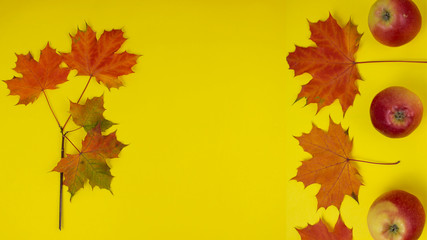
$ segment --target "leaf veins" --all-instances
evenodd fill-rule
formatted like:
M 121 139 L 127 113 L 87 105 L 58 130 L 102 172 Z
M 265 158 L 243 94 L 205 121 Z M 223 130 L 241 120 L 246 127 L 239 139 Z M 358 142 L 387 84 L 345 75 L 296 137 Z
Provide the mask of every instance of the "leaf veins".
M 287 59 L 290 69 L 294 69 L 296 77 L 304 73 L 309 73 L 312 77 L 309 83 L 303 86 L 297 98 L 306 98 L 308 103 L 317 103 L 318 107 L 318 111 L 322 108 L 331 104 L 338 98 L 344 113 L 353 104 L 355 97 L 359 92 L 355 81 L 361 78 L 357 69 L 354 56 L 358 49 L 360 39 L 362 35 L 357 32 L 357 27 L 350 20 L 345 27 L 340 27 L 333 17 L 329 14 L 329 18 L 325 21 L 320 21 L 316 23 L 309 22 L 311 34 L 310 39 L 314 41 L 317 46 L 313 47 L 301 47 L 297 46 L 295 51 L 289 54 Z
M 17 104 L 22 104 L 26 105 L 35 101 L 40 95 L 43 92 L 47 89 L 56 89 L 59 84 L 66 82 L 70 70 L 69 69 L 59 67 L 62 62 L 62 57 L 56 53 L 57 52 L 48 45 L 41 51 L 39 62 L 37 62 L 29 52 L 27 55 L 18 54 L 17 57 L 16 67 L 14 69 L 16 72 L 22 74 L 22 77 L 14 77 L 13 79 L 5 81 L 10 91 L 10 95 L 18 95 L 20 98 Z
M 132 67 L 134 66 L 139 55 L 124 52 L 118 53 L 117 52 L 125 41 L 122 30 L 114 29 L 110 31 L 104 31 L 98 40 L 96 37 L 96 33 L 87 25 L 85 31 L 80 30 L 72 37 L 72 49 L 70 53 L 62 53 L 65 62 L 69 68 L 77 70 L 79 75 L 94 76 L 98 82 L 102 82 L 108 89 L 113 88 L 118 88 L 123 85 L 123 83 L 119 76 L 125 75 L 133 73 Z
M 298 169 L 297 174 L 293 179 L 304 183 L 305 186 L 316 183 L 321 185 L 319 192 L 316 196 L 318 200 L 318 207 L 327 207 L 333 205 L 339 209 L 345 195 L 349 195 L 357 201 L 359 189 L 362 184 L 361 177 L 353 163 L 350 154 L 352 147 L 352 141 L 344 129 L 339 124 L 335 124 L 330 118 L 329 130 L 326 132 L 313 125 L 313 128 L 309 134 L 304 134 L 300 137 L 296 137 L 303 149 L 312 155 L 311 159 L 303 161 L 301 166 Z

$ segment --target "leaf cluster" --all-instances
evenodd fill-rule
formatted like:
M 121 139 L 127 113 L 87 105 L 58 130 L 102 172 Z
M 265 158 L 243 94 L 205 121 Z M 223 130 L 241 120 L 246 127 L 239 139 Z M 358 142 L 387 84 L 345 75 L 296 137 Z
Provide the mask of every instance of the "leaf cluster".
M 79 104 L 92 79 L 104 85 L 109 89 L 122 87 L 123 83 L 122 76 L 133 73 L 132 67 L 136 64 L 139 55 L 126 52 L 118 52 L 126 39 L 122 30 L 116 29 L 105 31 L 98 38 L 90 26 L 86 25 L 86 30 L 78 30 L 76 34 L 71 37 L 71 52 L 65 53 L 59 53 L 48 44 L 41 52 L 38 62 L 30 53 L 24 55 L 18 53 L 15 70 L 20 76 L 16 76 L 9 80 L 4 81 L 10 91 L 10 95 L 19 96 L 18 104 L 27 105 L 37 100 L 40 96 L 44 96 L 53 115 L 61 131 L 62 138 L 70 142 L 76 148 L 77 154 L 61 154 L 62 158 L 53 170 L 61 173 L 65 177 L 63 184 L 67 186 L 72 196 L 88 182 L 92 187 L 96 186 L 110 190 L 112 177 L 107 160 L 118 157 L 120 152 L 126 145 L 117 140 L 115 132 L 106 135 L 102 134 L 115 124 L 104 118 L 104 96 L 90 98 L 83 104 Z M 77 75 L 88 76 L 88 81 L 79 98 L 76 102 L 70 102 L 70 117 L 62 124 L 55 114 L 47 96 L 47 90 L 57 89 L 59 85 L 68 81 L 68 77 L 71 70 L 77 70 Z M 82 147 L 78 148 L 67 136 L 70 131 L 65 130 L 71 117 L 75 124 L 87 132 L 82 142 Z M 64 143 L 60 151 L 64 152 Z

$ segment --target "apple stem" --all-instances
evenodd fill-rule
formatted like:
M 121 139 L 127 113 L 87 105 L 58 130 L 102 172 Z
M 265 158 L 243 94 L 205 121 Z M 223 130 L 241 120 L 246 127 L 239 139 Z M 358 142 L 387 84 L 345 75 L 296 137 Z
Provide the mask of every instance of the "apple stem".
M 374 162 L 362 160 L 354 159 L 349 159 L 349 158 L 346 160 L 351 161 L 366 163 L 372 164 L 385 165 L 396 165 L 400 163 L 400 161 L 389 163 L 384 163 Z
M 386 10 L 384 10 L 383 13 L 382 17 L 384 21 L 388 21 L 391 17 L 390 13 Z
M 393 233 L 397 233 L 399 229 L 397 225 L 396 224 L 392 224 L 394 225 L 390 226 L 389 230 Z
M 379 60 L 375 61 L 366 61 L 354 62 L 354 64 L 358 64 L 371 63 L 427 63 L 427 61 L 417 61 L 401 60 Z

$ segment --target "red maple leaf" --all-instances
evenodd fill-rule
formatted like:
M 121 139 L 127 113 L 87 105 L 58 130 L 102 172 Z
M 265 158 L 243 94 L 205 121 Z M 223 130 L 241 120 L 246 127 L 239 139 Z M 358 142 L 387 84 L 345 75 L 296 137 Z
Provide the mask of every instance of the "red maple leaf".
M 357 201 L 359 189 L 362 184 L 361 177 L 353 163 L 350 154 L 352 147 L 352 141 L 349 137 L 347 132 L 339 124 L 335 124 L 330 118 L 329 130 L 326 132 L 313 125 L 313 128 L 309 134 L 304 134 L 300 137 L 296 137 L 303 149 L 312 155 L 311 159 L 303 161 L 301 166 L 298 169 L 297 174 L 293 179 L 303 182 L 305 186 L 316 183 L 321 185 L 319 192 L 316 196 L 318 200 L 318 206 L 327 208 L 328 206 L 333 205 L 339 209 L 345 195 L 349 195 Z
M 133 73 L 132 67 L 134 66 L 139 55 L 127 53 L 127 52 L 116 53 L 127 39 L 123 37 L 123 31 L 115 29 L 110 31 L 104 31 L 98 40 L 95 33 L 87 24 L 85 32 L 79 29 L 75 36 L 71 36 L 72 40 L 72 48 L 71 53 L 62 53 L 65 63 L 72 69 L 76 69 L 79 75 L 94 76 L 98 82 L 104 83 L 107 88 L 118 88 L 123 85 L 123 83 L 119 76 L 125 75 Z
M 352 229 L 347 228 L 342 220 L 340 215 L 332 233 L 330 232 L 325 224 L 321 221 L 314 225 L 310 225 L 303 229 L 297 229 L 297 230 L 301 237 L 301 240 L 352 240 L 353 236 Z
M 357 27 L 350 20 L 345 27 L 340 27 L 333 17 L 329 14 L 329 18 L 325 21 L 320 21 L 316 23 L 309 22 L 311 34 L 310 39 L 316 43 L 316 47 L 296 47 L 296 50 L 288 55 L 287 59 L 290 69 L 294 70 L 296 76 L 305 73 L 311 74 L 312 78 L 309 83 L 303 86 L 301 91 L 298 96 L 298 99 L 305 97 L 308 103 L 318 103 L 318 111 L 322 108 L 331 104 L 338 98 L 344 112 L 353 104 L 355 97 L 359 92 L 355 82 L 361 78 L 357 69 L 354 55 L 358 49 L 360 39 L 362 35 L 357 32 Z
M 16 67 L 14 69 L 16 72 L 22 74 L 22 77 L 14 77 L 13 79 L 5 81 L 10 91 L 10 95 L 18 95 L 20 98 L 18 104 L 22 104 L 26 105 L 35 101 L 40 95 L 43 92 L 47 89 L 56 89 L 58 84 L 66 82 L 69 71 L 69 69 L 59 67 L 62 62 L 62 57 L 56 53 L 57 52 L 48 45 L 41 51 L 39 62 L 37 62 L 29 52 L 27 55 L 18 54 L 17 57 Z
M 107 163 L 107 159 L 116 158 L 121 151 L 126 145 L 118 141 L 114 132 L 106 136 L 102 135 L 100 125 L 88 132 L 82 143 L 82 147 L 78 154 L 68 154 L 64 159 L 63 157 L 53 170 L 55 171 L 64 173 L 64 185 L 68 186 L 70 192 L 72 197 L 80 189 L 83 187 L 87 180 L 92 187 L 96 186 L 110 190 L 110 186 L 113 176 L 111 175 L 110 168 Z

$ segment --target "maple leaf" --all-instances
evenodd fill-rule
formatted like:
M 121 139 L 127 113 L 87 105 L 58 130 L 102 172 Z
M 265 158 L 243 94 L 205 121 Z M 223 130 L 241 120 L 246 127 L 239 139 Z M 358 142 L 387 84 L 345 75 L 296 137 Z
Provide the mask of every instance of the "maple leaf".
M 317 46 L 313 47 L 296 47 L 296 50 L 288 55 L 287 59 L 290 69 L 294 70 L 296 76 L 305 73 L 309 73 L 312 77 L 308 84 L 303 86 L 297 98 L 298 99 L 305 97 L 308 103 L 318 103 L 318 111 L 322 108 L 331 104 L 338 98 L 344 113 L 353 104 L 355 97 L 359 92 L 355 81 L 361 78 L 357 69 L 354 55 L 358 49 L 360 39 L 362 35 L 357 32 L 357 26 L 350 21 L 344 27 L 340 27 L 333 17 L 329 14 L 329 18 L 325 21 L 320 21 L 316 23 L 309 22 L 311 34 L 310 39 L 314 41 Z
M 327 132 L 313 125 L 311 132 L 296 138 L 305 151 L 312 155 L 311 159 L 303 161 L 301 166 L 298 169 L 297 174 L 293 179 L 303 182 L 305 186 L 315 183 L 321 184 L 319 192 L 316 196 L 318 200 L 318 206 L 327 208 L 328 206 L 333 205 L 339 209 L 345 195 L 349 195 L 357 201 L 359 189 L 362 184 L 361 177 L 353 163 L 350 154 L 353 142 L 349 137 L 347 132 L 339 124 L 335 124 L 330 118 L 329 128 Z
M 68 186 L 72 198 L 76 192 L 83 187 L 87 179 L 92 187 L 97 186 L 101 188 L 110 190 L 110 186 L 113 176 L 111 175 L 110 168 L 107 163 L 106 159 L 117 158 L 121 151 L 126 145 L 118 141 L 116 137 L 116 131 L 106 136 L 102 135 L 100 126 L 99 125 L 89 132 L 88 132 L 82 143 L 82 147 L 78 154 L 67 154 L 66 158 L 62 158 L 53 171 L 63 172 L 64 176 L 64 185 Z
M 20 97 L 18 104 L 22 104 L 26 105 L 35 101 L 40 95 L 43 92 L 47 89 L 56 89 L 58 85 L 67 81 L 67 77 L 69 73 L 69 69 L 59 67 L 62 62 L 62 57 L 56 53 L 57 52 L 48 45 L 41 51 L 39 62 L 36 61 L 30 53 L 23 55 L 21 54 L 17 55 L 17 61 L 14 70 L 18 73 L 22 74 L 22 77 L 14 77 L 13 79 L 4 81 L 7 85 L 10 91 L 10 95 L 17 95 Z
M 70 112 L 74 122 L 79 126 L 83 127 L 87 132 L 94 128 L 99 124 L 102 132 L 106 130 L 111 127 L 114 123 L 104 118 L 103 114 L 105 110 L 104 105 L 104 100 L 103 95 L 100 97 L 95 97 L 91 99 L 88 99 L 84 105 L 81 105 L 76 103 L 70 102 Z
M 325 224 L 321 221 L 314 225 L 310 225 L 303 229 L 297 229 L 297 230 L 301 237 L 301 240 L 353 240 L 352 229 L 347 228 L 342 220 L 340 215 L 339 217 L 333 231 L 334 232 L 330 232 Z
M 121 30 L 114 29 L 110 31 L 104 31 L 98 41 L 95 33 L 87 24 L 85 31 L 80 30 L 72 37 L 72 49 L 70 53 L 62 53 L 65 62 L 69 68 L 78 70 L 78 75 L 94 76 L 98 82 L 104 83 L 107 88 L 118 88 L 123 85 L 123 81 L 117 77 L 129 74 L 134 72 L 130 69 L 134 66 L 139 55 L 127 53 L 127 52 L 116 53 L 125 41 L 127 39 L 123 37 L 123 31 Z

